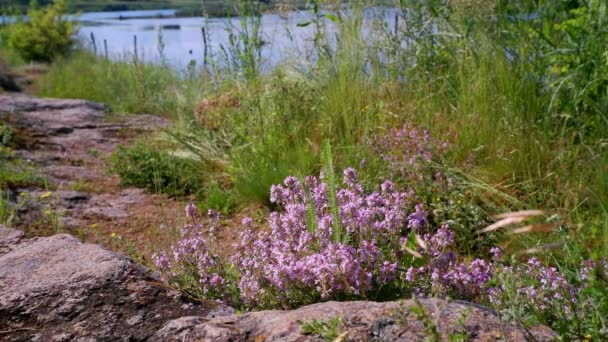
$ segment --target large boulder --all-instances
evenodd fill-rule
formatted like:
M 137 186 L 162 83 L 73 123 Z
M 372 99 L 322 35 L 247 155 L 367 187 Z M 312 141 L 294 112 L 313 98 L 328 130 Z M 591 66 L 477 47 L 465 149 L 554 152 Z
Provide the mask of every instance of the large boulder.
M 447 341 L 452 337 L 460 336 L 469 341 L 553 341 L 557 336 L 549 329 L 541 326 L 526 329 L 501 321 L 494 311 L 470 303 L 435 299 L 420 299 L 418 303 L 413 300 L 380 303 L 360 301 L 352 302 L 329 302 L 311 305 L 293 311 L 266 311 L 222 317 L 211 320 L 201 317 L 185 317 L 169 322 L 152 337 L 152 341 L 283 341 L 287 342 L 324 341 L 322 337 L 314 334 L 304 335 L 301 329 L 303 322 L 328 322 L 339 317 L 341 321 L 336 332 L 339 341 L 424 341 L 429 339 Z M 412 308 L 418 308 L 418 314 L 413 313 Z M 420 309 L 425 310 L 422 315 Z
M 0 341 L 23 341 L 104 340 L 108 341 L 121 340 L 135 341 L 146 340 L 169 320 L 194 315 L 210 318 L 219 315 L 233 313 L 232 309 L 215 302 L 192 302 L 184 298 L 176 291 L 169 289 L 161 283 L 157 275 L 145 267 L 134 263 L 128 258 L 111 252 L 96 245 L 82 243 L 74 237 L 63 234 L 45 238 L 24 239 L 20 232 L 0 226 Z

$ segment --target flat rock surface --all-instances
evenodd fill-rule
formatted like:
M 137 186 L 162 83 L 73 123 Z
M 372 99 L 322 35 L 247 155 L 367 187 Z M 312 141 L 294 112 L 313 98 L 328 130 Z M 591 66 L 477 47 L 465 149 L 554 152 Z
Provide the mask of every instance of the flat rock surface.
M 18 214 L 12 223 L 14 227 L 24 230 L 28 237 L 46 235 L 60 231 L 65 231 L 84 237 L 91 242 L 101 242 L 113 236 L 126 237 L 142 250 L 148 243 L 147 233 L 161 226 L 171 226 L 182 211 L 183 203 L 163 196 L 136 189 L 123 189 L 117 177 L 108 173 L 107 158 L 118 145 L 131 143 L 134 138 L 167 126 L 170 122 L 163 118 L 151 115 L 124 115 L 110 114 L 104 105 L 84 100 L 54 99 L 43 99 L 20 94 L 0 94 L 0 124 L 10 125 L 15 132 L 13 148 L 17 156 L 33 168 L 36 174 L 46 181 L 46 186 L 10 189 Z
M 168 320 L 184 316 L 200 315 L 210 317 L 234 312 L 229 308 L 214 302 L 202 303 L 187 302 L 178 292 L 166 288 L 152 271 L 133 262 L 128 258 L 111 252 L 96 245 L 83 243 L 69 235 L 62 234 L 49 237 L 26 239 L 17 231 L 0 226 L 0 341 L 55 341 L 72 340 L 139 341 L 147 339 Z
M 417 305 L 413 300 L 380 303 L 360 301 L 350 302 L 329 302 L 311 305 L 290 311 L 266 311 L 221 317 L 211 320 L 201 317 L 185 317 L 169 322 L 152 337 L 153 341 L 295 341 L 324 341 L 320 336 L 301 334 L 301 322 L 310 322 L 314 320 L 327 321 L 339 317 L 342 321 L 339 331 L 340 341 L 423 341 L 433 337 L 432 328 L 436 328 L 441 341 L 448 341 L 451 336 L 466 336 L 466 341 L 553 341 L 557 336 L 547 327 L 536 327 L 525 330 L 505 322 L 501 322 L 493 311 L 479 306 L 464 302 L 450 302 L 439 299 L 419 299 L 420 306 L 424 308 L 426 320 L 431 323 L 426 324 L 410 310 Z

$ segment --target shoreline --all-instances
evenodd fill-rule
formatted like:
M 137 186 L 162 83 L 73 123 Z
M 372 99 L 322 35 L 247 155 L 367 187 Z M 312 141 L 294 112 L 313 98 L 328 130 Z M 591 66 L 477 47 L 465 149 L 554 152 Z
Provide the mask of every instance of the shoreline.
M 141 11 L 158 11 L 175 10 L 175 15 L 170 17 L 182 18 L 185 17 L 216 17 L 221 18 L 238 16 L 234 2 L 215 1 L 203 3 L 199 2 L 189 2 L 183 3 L 171 1 L 161 1 L 149 3 L 126 3 L 122 1 L 114 1 L 107 3 L 73 3 L 69 5 L 68 11 L 68 15 L 73 16 L 90 12 L 118 12 Z M 302 10 L 307 8 L 307 1 L 303 0 L 291 0 L 291 1 L 276 3 L 270 3 L 259 2 L 259 10 L 263 13 L 270 13 L 279 12 L 285 10 Z M 8 12 L 2 16 L 18 16 L 25 15 L 29 6 L 25 5 L 18 5 L 12 7 L 12 13 Z M 135 19 L 168 18 L 164 16 L 143 16 L 129 17 L 124 19 Z M 285 9 L 281 8 L 283 6 L 287 7 Z

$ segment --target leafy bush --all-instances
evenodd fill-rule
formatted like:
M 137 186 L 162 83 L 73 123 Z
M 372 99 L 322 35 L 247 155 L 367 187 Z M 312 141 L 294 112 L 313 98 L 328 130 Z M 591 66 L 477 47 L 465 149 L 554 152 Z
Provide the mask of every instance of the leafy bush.
M 216 183 L 212 183 L 207 187 L 202 195 L 204 199 L 202 203 L 202 207 L 208 210 L 214 210 L 224 215 L 232 214 L 235 210 L 237 205 L 236 200 L 234 193 L 230 190 Z
M 588 129 L 594 129 L 598 123 L 583 115 L 592 113 L 597 115 L 597 119 L 605 121 L 605 114 L 608 109 L 608 57 L 606 53 L 606 46 L 608 42 L 608 28 L 606 24 L 608 13 L 605 2 L 599 0 L 589 1 L 572 1 L 555 4 L 548 3 L 540 7 L 539 17 L 533 31 L 533 36 L 544 51 L 544 61 L 548 71 L 547 80 L 553 93 L 549 109 L 556 109 L 578 115 L 571 118 L 578 126 L 584 125 Z
M 28 61 L 38 61 L 49 62 L 53 60 L 57 57 L 68 53 L 73 45 L 73 36 L 75 32 L 74 24 L 65 17 L 66 11 L 65 0 L 55 0 L 51 6 L 40 8 L 35 0 L 33 0 L 27 13 L 27 19 L 23 19 L 9 26 L 6 30 L 6 39 L 8 47 L 14 49 L 24 59 Z
M 148 189 L 155 192 L 165 193 L 173 196 L 190 194 L 194 193 L 201 188 L 201 178 L 197 168 L 192 161 L 174 156 L 168 152 L 156 149 L 143 141 L 140 141 L 129 147 L 120 146 L 115 150 L 110 159 L 111 164 L 110 171 L 118 175 L 121 180 L 121 185 L 128 186 L 134 186 Z

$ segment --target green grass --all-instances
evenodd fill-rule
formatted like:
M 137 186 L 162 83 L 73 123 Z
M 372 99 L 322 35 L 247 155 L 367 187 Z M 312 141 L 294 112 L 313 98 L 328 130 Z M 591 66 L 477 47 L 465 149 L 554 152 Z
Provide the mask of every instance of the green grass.
M 9 148 L 5 147 L 0 144 L 0 189 L 16 189 L 31 186 L 41 186 L 44 182 L 40 177 L 36 175 L 31 166 L 27 164 L 27 162 L 20 160 L 14 156 L 14 153 Z
M 342 18 L 339 43 L 331 53 L 321 54 L 317 64 L 305 72 L 295 72 L 287 67 L 266 75 L 242 79 L 238 73 L 221 75 L 225 81 L 213 82 L 205 76 L 179 74 L 167 67 L 137 63 L 131 60 L 113 63 L 81 51 L 54 64 L 38 85 L 42 96 L 82 98 L 107 103 L 116 112 L 161 114 L 176 117 L 180 122 L 174 134 L 186 148 L 194 152 L 202 165 L 235 188 L 244 201 L 266 201 L 269 185 L 278 182 L 288 174 L 305 175 L 317 171 L 318 150 L 322 140 L 330 138 L 336 151 L 337 168 L 358 164 L 364 158 L 376 167 L 367 171 L 370 177 L 383 172 L 369 143 L 371 137 L 388 127 L 404 122 L 412 122 L 430 129 L 433 135 L 451 143 L 446 166 L 462 169 L 489 184 L 500 185 L 500 190 L 513 194 L 530 207 L 552 208 L 572 215 L 572 209 L 600 211 L 606 192 L 604 148 L 600 140 L 579 133 L 559 123 L 559 112 L 546 112 L 553 93 L 546 90 L 537 78 L 538 66 L 522 59 L 516 60 L 504 53 L 504 46 L 512 42 L 499 39 L 495 30 L 482 25 L 473 26 L 470 40 L 443 39 L 443 49 L 428 51 L 421 46 L 416 67 L 408 67 L 410 50 L 396 51 L 388 73 L 371 59 L 378 48 L 389 49 L 393 41 L 376 36 L 378 44 L 368 47 L 360 33 L 360 15 L 355 9 L 353 17 Z M 530 37 L 522 37 L 521 55 L 535 53 Z M 462 28 L 459 16 L 450 19 L 456 32 Z M 237 104 L 221 104 L 223 96 Z M 399 82 L 399 76 L 413 81 Z M 198 110 L 200 103 L 212 103 Z
M 11 192 L 15 191 L 21 188 L 30 187 L 40 187 L 44 185 L 44 179 L 35 174 L 32 168 L 24 162 L 17 159 L 9 148 L 3 145 L 0 136 L 0 224 L 10 225 L 16 217 L 17 204 L 11 202 L 10 197 Z
M 202 92 L 203 82 L 195 78 L 183 79 L 168 67 L 154 66 L 133 61 L 118 62 L 116 63 L 94 56 L 88 52 L 80 51 L 68 57 L 54 63 L 50 71 L 39 80 L 38 84 L 40 96 L 64 98 L 79 98 L 107 103 L 114 112 L 123 113 L 150 113 L 168 116 L 173 116 L 183 107 L 192 107 Z
M 266 75 L 243 78 L 238 73 L 222 75 L 223 81 L 213 81 L 207 76 L 180 74 L 165 66 L 154 66 L 130 60 L 111 62 L 81 51 L 55 63 L 37 85 L 41 96 L 81 98 L 108 103 L 114 112 L 151 113 L 175 117 L 180 121 L 174 135 L 220 178 L 237 185 L 244 197 L 261 200 L 268 185 L 291 173 L 302 175 L 318 170 L 318 151 L 322 140 L 330 138 L 335 149 L 338 168 L 374 157 L 373 148 L 367 146 L 371 137 L 388 127 L 404 122 L 412 122 L 430 129 L 433 135 L 451 143 L 446 166 L 463 169 L 489 184 L 500 184 L 500 190 L 514 194 L 530 206 L 562 209 L 591 208 L 601 212 L 600 204 L 605 200 L 605 143 L 598 134 L 586 134 L 560 119 L 569 113 L 548 108 L 555 94 L 543 84 L 538 65 L 523 58 L 514 58 L 506 53 L 505 47 L 513 44 L 511 38 L 501 38 L 499 30 L 484 25 L 484 17 L 473 17 L 481 23 L 471 26 L 468 40 L 430 36 L 420 38 L 416 66 L 409 66 L 411 49 L 391 50 L 392 40 L 385 40 L 378 31 L 375 44 L 369 47 L 360 33 L 360 13 L 355 10 L 353 16 L 341 18 L 339 44 L 329 53 L 323 53 L 309 71 L 295 72 L 287 67 Z M 518 54 L 525 56 L 536 52 L 533 39 L 505 23 L 499 23 L 513 35 L 521 34 Z M 394 52 L 394 62 L 387 65 L 376 64 L 372 57 L 380 48 Z M 454 33 L 464 29 L 463 18 L 454 13 L 450 18 Z M 426 40 L 433 41 L 441 40 L 442 49 L 426 47 Z M 598 121 L 594 130 L 599 133 L 606 124 Z M 255 179 L 257 184 L 247 184 L 247 179 Z
M 191 160 L 173 155 L 154 145 L 154 142 L 147 140 L 141 140 L 128 147 L 120 146 L 115 150 L 110 158 L 110 171 L 120 176 L 122 186 L 134 186 L 147 189 L 156 193 L 164 193 L 174 196 L 183 196 L 200 192 L 203 175 Z
M 5 194 L 0 191 L 0 224 L 9 226 L 13 220 L 15 215 L 15 211 L 12 204 L 10 200 L 9 194 Z

